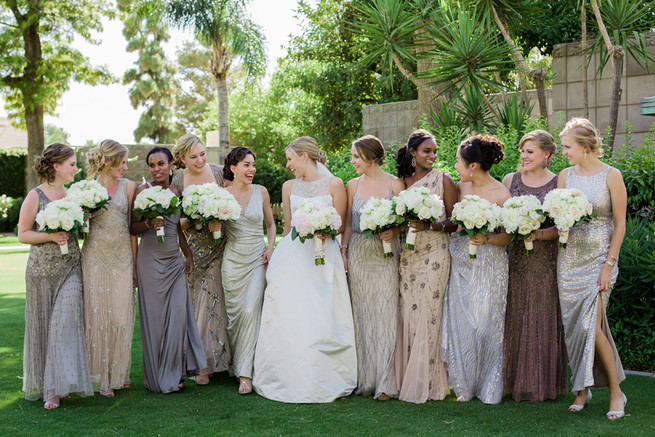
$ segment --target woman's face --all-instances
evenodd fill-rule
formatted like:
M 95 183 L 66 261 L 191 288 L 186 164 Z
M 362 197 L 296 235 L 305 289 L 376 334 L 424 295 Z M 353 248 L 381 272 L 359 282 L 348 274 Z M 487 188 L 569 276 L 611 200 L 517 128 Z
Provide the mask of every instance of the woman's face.
M 431 138 L 428 138 L 421 143 L 417 148 L 417 149 L 410 152 L 416 161 L 416 167 L 420 167 L 424 169 L 428 170 L 432 169 L 433 164 L 436 159 L 436 152 L 437 148 L 435 140 Z
M 470 173 L 471 175 L 471 170 L 469 164 L 466 163 L 462 157 L 458 148 L 456 156 L 455 168 L 459 177 L 461 181 L 469 181 L 471 178 Z
M 204 147 L 202 143 L 199 142 L 192 146 L 182 160 L 185 165 L 194 173 L 201 173 L 206 163 L 206 152 Z
M 562 154 L 567 157 L 568 161 L 570 165 L 574 165 L 578 164 L 584 160 L 585 156 L 585 148 L 577 142 L 571 134 L 568 134 L 561 137 L 562 150 Z
M 286 152 L 286 156 L 287 160 L 286 167 L 291 170 L 296 178 L 302 177 L 304 175 L 304 171 L 306 166 L 306 161 L 303 157 L 299 156 L 291 149 L 287 148 Z
M 127 155 L 124 155 L 121 160 L 121 163 L 117 166 L 110 169 L 107 174 L 112 178 L 116 178 L 117 179 L 122 177 L 127 169 L 128 169 L 127 162 Z
M 359 174 L 363 174 L 370 168 L 375 164 L 371 163 L 368 163 L 360 156 L 358 151 L 354 145 L 351 148 L 351 158 L 350 162 L 354 167 L 358 175 Z
M 230 168 L 234 174 L 236 180 L 238 180 L 246 184 L 252 184 L 253 179 L 256 172 L 255 164 L 255 160 L 252 154 L 247 154 L 244 159 L 240 161 L 235 165 L 231 165 Z
M 58 173 L 57 175 L 62 179 L 62 183 L 67 183 L 73 181 L 76 173 L 78 172 L 78 168 L 76 164 L 76 157 L 77 156 L 73 155 L 67 159 L 63 162 L 58 164 L 53 165 L 53 167 Z
M 535 140 L 529 140 L 524 142 L 523 146 L 520 148 L 521 156 L 521 160 L 523 165 L 524 171 L 528 172 L 537 170 L 541 168 L 541 163 L 549 158 L 549 153 L 541 149 Z
M 150 155 L 148 159 L 148 164 L 149 170 L 152 176 L 155 181 L 160 183 L 167 182 L 168 180 L 173 163 L 167 159 L 169 159 L 167 155 L 162 152 L 157 152 Z

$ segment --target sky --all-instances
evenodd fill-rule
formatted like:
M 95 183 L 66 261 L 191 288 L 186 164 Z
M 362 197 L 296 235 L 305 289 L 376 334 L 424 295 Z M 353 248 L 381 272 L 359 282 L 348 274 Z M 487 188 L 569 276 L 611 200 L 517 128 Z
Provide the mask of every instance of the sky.
M 45 124 L 54 124 L 70 134 L 68 142 L 72 145 L 82 145 L 89 139 L 96 143 L 108 137 L 124 144 L 134 144 L 133 132 L 137 125 L 142 109 L 134 110 L 129 102 L 128 91 L 129 87 L 118 83 L 107 86 L 89 86 L 72 82 L 61 100 L 57 110 L 58 117 L 45 116 Z M 285 53 L 281 46 L 286 45 L 290 34 L 300 34 L 298 22 L 294 17 L 297 6 L 297 0 L 252 0 L 250 7 L 252 17 L 263 29 L 268 41 L 268 74 L 272 73 L 278 57 L 282 57 Z M 124 51 L 127 43 L 122 34 L 122 24 L 119 20 L 110 21 L 106 20 L 102 34 L 93 36 L 102 42 L 98 47 L 84 42 L 76 42 L 76 47 L 87 56 L 94 65 L 106 64 L 111 72 L 118 78 L 122 78 L 124 72 L 133 66 L 138 55 Z M 165 48 L 170 59 L 175 59 L 175 51 L 184 41 L 194 39 L 192 34 L 174 30 L 171 39 Z M 4 108 L 0 107 L 0 114 L 6 115 Z

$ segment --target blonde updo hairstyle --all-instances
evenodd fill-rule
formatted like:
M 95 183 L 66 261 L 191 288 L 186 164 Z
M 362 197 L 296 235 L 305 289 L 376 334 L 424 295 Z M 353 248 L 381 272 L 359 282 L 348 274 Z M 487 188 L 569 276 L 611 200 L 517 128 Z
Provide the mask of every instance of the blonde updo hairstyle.
M 376 137 L 372 135 L 366 135 L 351 143 L 356 150 L 360 158 L 368 164 L 376 164 L 381 167 L 385 162 L 385 150 L 381 141 Z
M 121 165 L 123 161 L 123 159 L 127 157 L 128 151 L 127 147 L 124 146 L 116 141 L 109 139 L 101 141 L 98 146 L 88 151 L 86 157 L 88 168 L 87 170 L 88 178 L 93 178 Z
M 327 156 L 325 152 L 320 149 L 315 139 L 308 136 L 304 136 L 298 138 L 288 145 L 287 150 L 290 150 L 298 156 L 300 157 L 306 152 L 308 156 L 314 163 L 320 163 L 325 164 L 327 160 Z
M 543 152 L 551 152 L 547 159 L 546 167 L 550 167 L 553 161 L 553 157 L 556 151 L 556 145 L 553 136 L 548 132 L 544 130 L 533 130 L 533 131 L 526 133 L 520 140 L 518 148 L 520 152 L 527 141 L 534 141 Z M 519 159 L 518 168 L 519 173 L 523 171 L 523 163 Z
M 40 181 L 44 181 L 50 183 L 54 181 L 57 174 L 57 169 L 56 171 L 53 164 L 62 164 L 70 158 L 76 155 L 75 154 L 74 150 L 69 146 L 59 143 L 53 143 L 44 150 L 41 156 L 35 158 L 33 167 Z
M 197 135 L 193 134 L 186 134 L 179 138 L 176 144 L 173 149 L 173 153 L 174 163 L 176 169 L 182 169 L 186 168 L 186 164 L 182 162 L 181 158 L 185 157 L 196 144 L 201 143 L 204 148 L 204 144 L 202 141 Z
M 600 132 L 588 119 L 582 118 L 571 118 L 559 135 L 560 138 L 567 135 L 572 136 L 575 141 L 584 148 L 594 153 L 598 157 L 602 157 L 604 153 L 602 145 L 602 137 Z

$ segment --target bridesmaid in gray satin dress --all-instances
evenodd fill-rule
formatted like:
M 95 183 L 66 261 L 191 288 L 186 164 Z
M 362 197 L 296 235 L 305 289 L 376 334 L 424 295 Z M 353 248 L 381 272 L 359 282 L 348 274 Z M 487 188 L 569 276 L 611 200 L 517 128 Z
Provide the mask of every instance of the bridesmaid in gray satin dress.
M 228 318 L 228 334 L 233 355 L 232 368 L 234 374 L 239 380 L 239 393 L 248 395 L 252 390 L 252 380 L 255 349 L 259 331 L 264 292 L 266 285 L 266 267 L 274 249 L 276 229 L 268 193 L 265 187 L 251 184 L 256 171 L 254 153 L 245 147 L 236 147 L 226 156 L 223 174 L 225 179 L 233 182 L 227 189 L 237 199 L 242 209 L 241 215 L 237 221 L 224 223 L 227 239 L 223 261 L 222 278 Z M 268 249 L 263 238 L 263 224 L 265 220 L 267 229 Z
M 575 118 L 569 121 L 560 135 L 564 154 L 572 166 L 562 171 L 558 179 L 558 188 L 574 188 L 583 191 L 593 206 L 593 213 L 597 217 L 589 223 L 579 224 L 570 230 L 567 248 L 559 250 L 558 263 L 558 285 L 566 343 L 572 375 L 572 390 L 578 393 L 575 402 L 568 409 L 575 412 L 582 410 L 591 396 L 590 388 L 610 387 L 610 407 L 607 416 L 611 421 L 624 417 L 627 400 L 619 385 L 626 377 L 607 321 L 606 312 L 611 290 L 618 275 L 617 259 L 625 233 L 627 193 L 620 171 L 601 162 L 597 157 L 602 156 L 602 141 L 599 131 L 586 119 Z
M 180 212 L 172 216 L 139 221 L 133 213 L 130 228 L 133 235 L 142 234 L 137 254 L 137 271 L 140 323 L 143 348 L 143 373 L 144 385 L 148 390 L 159 393 L 170 393 L 179 391 L 184 387 L 181 379 L 196 375 L 208 366 L 196 323 L 186 277 L 193 269 L 192 254 L 179 224 Z M 172 156 L 167 148 L 155 147 L 148 154 L 146 158 L 154 181 L 138 186 L 135 196 L 148 187 L 159 185 L 165 189 L 169 189 Z M 163 226 L 165 231 L 165 243 L 157 242 L 156 230 Z M 180 254 L 180 248 L 186 257 L 186 263 Z M 174 194 L 179 195 L 173 187 Z
M 92 396 L 93 391 L 86 357 L 83 312 L 83 295 L 80 253 L 77 237 L 66 232 L 47 233 L 39 231 L 35 216 L 52 201 L 64 198 L 66 193 L 63 183 L 72 182 L 77 170 L 75 152 L 66 145 L 55 143 L 44 150 L 43 155 L 36 160 L 35 169 L 38 177 L 44 182 L 29 192 L 21 207 L 18 229 L 19 242 L 31 245 L 26 271 L 25 327 L 23 364 L 23 390 L 27 400 L 45 400 L 45 409 L 56 409 L 59 405 L 60 399 L 69 395 Z M 61 256 L 59 245 L 68 245 L 69 256 Z

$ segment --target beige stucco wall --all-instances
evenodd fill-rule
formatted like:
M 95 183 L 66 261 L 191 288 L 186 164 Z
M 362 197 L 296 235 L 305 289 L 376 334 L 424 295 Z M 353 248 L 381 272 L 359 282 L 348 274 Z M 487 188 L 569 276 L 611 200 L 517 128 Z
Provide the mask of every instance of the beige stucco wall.
M 27 148 L 27 131 L 13 127 L 7 117 L 0 117 L 0 148 L 15 148 L 20 147 Z
M 418 100 L 407 101 L 374 105 L 367 105 L 362 108 L 363 126 L 363 133 L 377 136 L 386 146 L 398 144 L 404 144 L 412 131 L 417 128 L 419 124 L 418 107 Z

